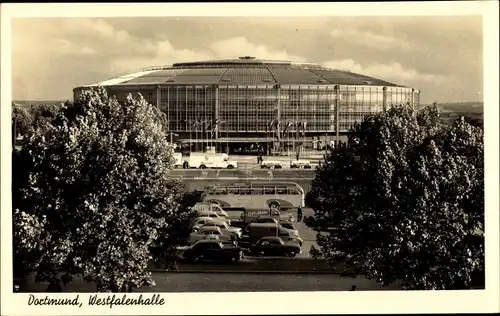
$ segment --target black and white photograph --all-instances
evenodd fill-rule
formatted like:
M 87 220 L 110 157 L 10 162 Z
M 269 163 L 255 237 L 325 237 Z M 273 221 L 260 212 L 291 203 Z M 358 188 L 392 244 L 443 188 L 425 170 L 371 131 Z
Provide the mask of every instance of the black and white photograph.
M 456 293 L 458 302 L 471 295 L 499 295 L 498 227 L 498 7 L 491 1 L 462 2 L 458 4 L 420 3 L 423 14 L 394 2 L 392 15 L 383 13 L 391 4 L 375 3 L 261 3 L 224 6 L 220 4 L 69 4 L 50 12 L 48 3 L 45 15 L 2 4 L 2 275 L 2 291 L 6 289 L 27 314 L 37 312 L 79 314 L 87 307 L 89 313 L 133 313 L 127 305 L 142 314 L 171 312 L 172 294 L 195 295 L 176 302 L 175 314 L 280 313 L 310 313 L 306 297 L 325 306 L 320 310 L 335 313 L 334 302 L 358 306 L 360 295 L 374 295 L 366 304 L 394 301 L 394 293 Z M 489 309 L 499 307 L 482 296 L 475 307 Z M 267 297 L 274 304 L 272 309 L 256 306 Z M 223 311 L 225 299 L 232 308 Z

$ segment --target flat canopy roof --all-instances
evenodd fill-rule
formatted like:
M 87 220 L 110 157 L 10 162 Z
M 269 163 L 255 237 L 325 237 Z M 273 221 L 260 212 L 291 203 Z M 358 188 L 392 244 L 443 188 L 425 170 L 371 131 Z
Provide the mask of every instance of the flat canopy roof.
M 211 143 L 209 142 L 216 143 L 246 143 L 269 142 L 279 142 L 273 137 L 247 137 L 249 138 L 243 137 L 228 137 L 230 138 L 206 139 L 180 139 L 179 141 L 182 143 Z M 280 142 L 283 143 L 290 142 L 288 143 L 297 142 L 303 142 L 302 137 L 298 139 L 293 139 L 291 136 L 290 139 L 283 137 Z M 311 142 L 311 140 L 306 140 L 306 142 Z

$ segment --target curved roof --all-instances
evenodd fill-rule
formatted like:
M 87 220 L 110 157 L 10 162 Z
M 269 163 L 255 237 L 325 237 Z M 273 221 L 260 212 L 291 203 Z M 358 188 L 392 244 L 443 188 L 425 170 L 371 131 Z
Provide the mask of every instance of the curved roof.
M 237 59 L 216 60 L 179 63 L 168 66 L 157 66 L 145 68 L 139 72 L 111 79 L 95 84 L 108 86 L 123 85 L 161 84 L 170 85 L 207 85 L 211 84 L 226 85 L 274 85 L 278 84 L 287 85 L 359 85 L 404 87 L 399 85 L 380 79 L 344 70 L 332 69 L 311 63 L 298 63 L 287 61 L 257 59 L 248 56 Z

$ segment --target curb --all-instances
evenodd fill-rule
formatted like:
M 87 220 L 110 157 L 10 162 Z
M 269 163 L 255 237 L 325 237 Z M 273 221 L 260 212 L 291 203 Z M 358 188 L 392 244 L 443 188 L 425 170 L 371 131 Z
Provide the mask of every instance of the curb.
M 253 177 L 255 178 L 250 178 L 240 177 L 242 178 L 234 177 L 182 177 L 182 180 L 249 180 L 262 181 L 277 180 L 281 181 L 290 180 L 298 180 L 311 181 L 315 178 L 261 178 Z
M 234 270 L 174 270 L 152 269 L 148 269 L 148 272 L 155 273 L 195 273 L 202 274 L 200 273 L 213 274 L 278 274 L 280 275 L 287 274 L 322 275 L 341 275 L 341 272 L 329 271 L 269 271 L 265 270 L 261 271 L 245 270 L 240 271 Z

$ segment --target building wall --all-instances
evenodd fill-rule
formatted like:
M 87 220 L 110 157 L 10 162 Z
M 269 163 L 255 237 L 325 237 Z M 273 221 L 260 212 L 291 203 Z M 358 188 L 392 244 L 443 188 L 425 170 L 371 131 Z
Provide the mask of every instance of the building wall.
M 242 133 L 247 134 L 264 133 L 268 130 L 271 121 L 277 119 L 281 121 L 280 130 L 284 130 L 288 123 L 292 123 L 287 129 L 289 133 L 296 133 L 305 126 L 299 127 L 297 122 L 307 122 L 305 129 L 308 134 L 322 135 L 336 133 L 336 120 L 338 107 L 339 133 L 346 133 L 354 122 L 362 120 L 365 116 L 379 112 L 385 107 L 408 102 L 417 107 L 419 103 L 419 91 L 410 88 L 398 87 L 331 85 L 308 86 L 294 85 L 229 86 L 203 85 L 121 85 L 107 87 L 109 94 L 114 95 L 123 102 L 129 93 L 135 94 L 139 92 L 151 104 L 158 107 L 166 113 L 170 128 L 174 132 L 180 133 L 204 129 L 203 123 L 196 126 L 196 122 L 206 122 L 218 119 L 222 121 L 218 128 L 218 133 Z M 83 88 L 76 88 L 74 94 L 76 99 Z

